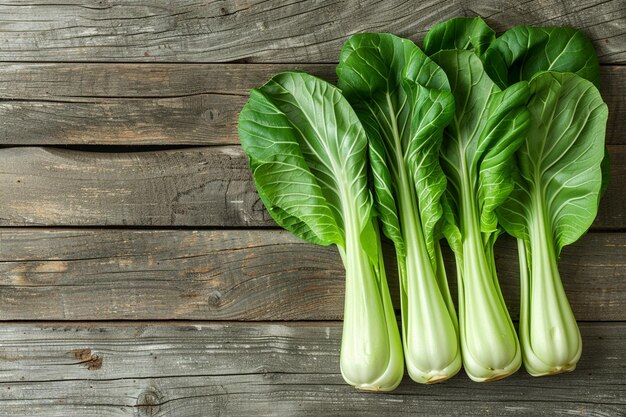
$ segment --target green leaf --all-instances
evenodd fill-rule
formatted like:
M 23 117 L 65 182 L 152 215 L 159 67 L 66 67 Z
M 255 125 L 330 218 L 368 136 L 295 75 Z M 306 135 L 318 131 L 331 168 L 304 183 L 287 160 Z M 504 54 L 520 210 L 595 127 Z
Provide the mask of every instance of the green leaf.
M 462 235 L 460 229 L 460 222 L 458 214 L 459 212 L 458 205 L 455 199 L 455 193 L 451 191 L 449 187 L 443 195 L 441 200 L 443 211 L 443 215 L 442 232 L 451 249 L 453 250 L 457 259 L 457 263 L 463 259 L 462 240 Z
M 443 127 L 451 120 L 453 109 L 453 101 L 445 73 L 410 41 L 387 34 L 361 34 L 351 37 L 342 50 L 337 72 L 339 77 L 339 86 L 356 111 L 366 130 L 370 141 L 376 198 L 385 233 L 402 252 L 405 244 L 399 231 L 398 202 L 402 178 L 417 193 L 418 207 L 429 254 L 433 263 L 435 259 L 435 228 L 443 213 L 439 200 L 445 188 L 445 177 L 438 163 L 438 155 Z
M 256 186 L 268 210 L 277 223 L 301 238 L 314 243 L 343 245 L 345 213 L 357 215 L 362 225 L 368 224 L 372 204 L 368 190 L 366 168 L 366 152 L 367 140 L 358 119 L 339 91 L 329 84 L 307 74 L 295 72 L 285 72 L 276 76 L 259 89 L 252 90 L 250 99 L 240 113 L 239 130 L 242 146 L 249 156 Z
M 509 196 L 496 211 L 500 225 L 504 228 L 507 233 L 518 239 L 528 240 L 527 218 L 523 214 L 526 210 L 526 205 L 530 199 L 529 190 L 524 180 L 521 175 L 518 164 L 516 154 L 516 159 L 513 163 L 514 167 L 512 175 L 514 186 L 513 190 Z
M 534 219 L 532 198 L 540 198 L 553 231 L 553 240 L 558 253 L 564 246 L 575 242 L 590 227 L 597 213 L 597 200 L 601 192 L 602 174 L 601 164 L 604 157 L 603 141 L 608 114 L 608 110 L 597 89 L 589 82 L 571 73 L 544 72 L 531 79 L 530 86 L 532 95 L 528 105 L 531 117 L 530 129 L 518 154 L 521 179 L 519 186 L 520 191 L 516 198 L 505 204 L 500 216 L 507 231 L 518 238 L 525 238 L 523 231 Z
M 488 117 L 479 140 L 476 155 L 480 159 L 478 171 L 479 177 L 478 188 L 481 213 L 481 232 L 492 233 L 497 231 L 497 218 L 495 211 L 506 199 L 513 189 L 514 185 L 512 175 L 513 171 L 510 165 L 513 161 L 513 155 L 520 145 L 528 125 L 528 112 L 519 109 L 528 98 L 528 85 L 524 82 L 520 82 L 501 92 L 493 93 L 489 100 L 487 107 Z
M 544 71 L 572 72 L 588 80 L 598 87 L 600 78 L 599 61 L 592 43 L 580 32 L 572 28 L 562 27 L 541 27 L 519 26 L 507 31 L 491 44 L 483 57 L 489 74 L 502 88 L 521 80 L 529 80 L 537 73 Z M 607 189 L 610 178 L 610 163 L 607 149 L 603 163 L 603 189 Z
M 468 50 L 476 52 L 480 57 L 484 52 L 495 39 L 495 32 L 479 17 L 457 17 L 441 23 L 430 29 L 423 42 L 424 51 L 429 55 L 444 50 Z
M 456 101 L 456 113 L 453 121 L 446 131 L 446 140 L 442 149 L 442 161 L 457 196 L 451 196 L 459 208 L 461 191 L 464 187 L 463 178 L 466 174 L 472 183 L 468 185 L 476 196 L 479 210 L 481 231 L 487 233 L 496 231 L 497 220 L 494 211 L 503 202 L 513 189 L 511 164 L 515 152 L 520 145 L 525 131 L 528 125 L 528 112 L 523 108 L 529 94 L 528 83 L 521 82 L 502 91 L 484 72 L 483 64 L 474 52 L 456 51 L 440 51 L 432 57 L 448 73 Z
M 484 59 L 487 64 L 487 69 L 490 75 L 502 88 L 521 80 L 529 80 L 537 73 L 543 71 L 573 72 L 597 85 L 599 84 L 599 62 L 592 44 L 582 33 L 572 28 L 562 27 L 540 27 L 518 26 L 507 31 L 491 44 L 485 53 Z
M 378 217 L 381 221 L 384 234 L 394 243 L 395 249 L 398 256 L 402 257 L 406 256 L 406 248 L 400 227 L 400 221 L 398 215 L 398 210 L 394 195 L 392 176 L 387 164 L 384 143 L 382 138 L 378 131 L 375 117 L 366 113 L 361 113 L 359 117 L 366 131 L 368 132 L 371 173 Z
M 557 264 L 558 255 L 563 247 L 576 241 L 590 226 L 595 218 L 603 182 L 603 168 L 605 159 L 604 140 L 608 111 L 596 87 L 589 81 L 575 74 L 549 71 L 540 73 L 530 80 L 531 98 L 528 104 L 531 117 L 529 130 L 517 155 L 519 172 L 516 178 L 516 188 L 509 198 L 498 210 L 498 217 L 508 233 L 518 238 L 521 274 L 520 333 L 526 370 L 532 375 L 539 376 L 574 370 L 580 357 L 582 348 L 581 336 L 562 284 Z
M 437 231 L 443 212 L 440 200 L 446 188 L 446 178 L 439 162 L 439 152 L 441 145 L 444 127 L 449 123 L 454 112 L 454 99 L 451 93 L 447 91 L 429 89 L 411 81 L 406 81 L 404 85 L 405 89 L 411 96 L 412 106 L 409 135 L 409 139 L 404 152 L 406 161 L 412 176 L 413 185 L 417 193 L 418 207 L 426 244 L 432 259 L 436 243 L 440 237 Z

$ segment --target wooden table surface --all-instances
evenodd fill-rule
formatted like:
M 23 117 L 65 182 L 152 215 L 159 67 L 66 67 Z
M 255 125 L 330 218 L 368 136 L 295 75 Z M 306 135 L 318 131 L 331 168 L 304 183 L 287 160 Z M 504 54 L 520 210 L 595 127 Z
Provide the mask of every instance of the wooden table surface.
M 622 0 L 514 0 L 334 1 L 4 0 L 0 6 L 0 416 L 269 416 L 518 415 L 565 415 L 626 416 L 626 3 Z M 607 138 L 612 164 L 612 181 L 592 230 L 577 243 L 565 249 L 560 265 L 565 286 L 583 334 L 584 353 L 575 373 L 536 379 L 522 371 L 497 383 L 474 384 L 462 373 L 444 384 L 419 386 L 407 378 L 393 394 L 361 393 L 342 382 L 338 362 L 344 285 L 342 265 L 335 249 L 309 245 L 278 229 L 267 215 L 255 191 L 236 133 L 236 116 L 251 89 L 282 69 L 300 68 L 332 81 L 339 48 L 351 33 L 383 30 L 419 41 L 434 23 L 459 15 L 482 15 L 498 32 L 517 24 L 568 25 L 580 29 L 593 40 L 602 64 L 602 93 L 611 110 Z M 500 280 L 514 319 L 518 318 L 518 277 L 515 242 L 505 238 L 496 246 Z M 397 296 L 396 273 L 391 272 L 392 292 Z

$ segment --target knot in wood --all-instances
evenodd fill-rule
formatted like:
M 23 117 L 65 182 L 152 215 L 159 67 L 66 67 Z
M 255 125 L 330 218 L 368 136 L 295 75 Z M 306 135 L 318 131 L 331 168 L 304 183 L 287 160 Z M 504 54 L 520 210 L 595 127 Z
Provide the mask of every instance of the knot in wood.
M 163 397 L 161 393 L 154 387 L 148 387 L 141 392 L 138 396 L 136 406 L 136 416 L 139 417 L 155 416 L 159 412 L 161 404 L 163 403 Z
M 80 361 L 79 364 L 85 366 L 89 370 L 97 370 L 101 368 L 103 363 L 103 360 L 101 356 L 94 353 L 92 353 L 91 349 L 76 349 L 72 351 L 74 358 Z
M 261 366 L 258 370 L 259 374 L 262 375 L 263 379 L 271 381 L 275 380 L 277 376 L 273 371 L 266 366 Z
M 222 293 L 220 291 L 216 290 L 215 289 L 208 297 L 208 304 L 211 306 L 215 307 L 219 307 L 221 304 Z

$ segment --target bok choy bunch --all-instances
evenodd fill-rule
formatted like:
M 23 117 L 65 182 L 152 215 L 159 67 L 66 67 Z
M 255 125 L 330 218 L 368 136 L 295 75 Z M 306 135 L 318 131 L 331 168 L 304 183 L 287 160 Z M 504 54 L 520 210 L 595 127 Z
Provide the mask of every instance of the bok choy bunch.
M 346 381 L 357 388 L 386 391 L 394 389 L 401 381 L 404 370 L 401 341 L 387 284 L 377 221 L 374 216 L 373 201 L 368 185 L 367 140 L 365 132 L 356 114 L 337 88 L 322 80 L 301 72 L 285 72 L 275 76 L 262 87 L 252 90 L 249 100 L 240 113 L 238 129 L 242 145 L 249 158 L 256 187 L 269 213 L 278 224 L 304 240 L 316 244 L 337 246 L 346 270 L 346 287 L 343 334 L 340 357 L 341 372 Z
M 393 241 L 396 250 L 400 280 L 400 291 L 404 353 L 409 375 L 418 383 L 432 383 L 442 381 L 455 375 L 461 367 L 461 355 L 458 339 L 458 323 L 448 286 L 439 245 L 440 225 L 443 212 L 440 200 L 446 186 L 445 176 L 439 164 L 439 153 L 444 127 L 451 121 L 454 111 L 454 102 L 446 74 L 411 41 L 388 34 L 368 33 L 352 36 L 343 47 L 337 69 L 339 86 L 362 122 L 369 139 L 371 170 L 373 174 L 373 188 L 385 235 Z
M 401 381 L 406 361 L 409 377 L 420 383 L 442 382 L 456 374 L 462 364 L 472 381 L 499 380 L 517 371 L 523 360 L 529 373 L 537 376 L 574 370 L 582 351 L 581 337 L 559 275 L 557 260 L 563 247 L 576 241 L 592 225 L 607 178 L 608 160 L 604 144 L 607 110 L 598 90 L 599 64 L 591 43 L 574 29 L 517 27 L 498 37 L 481 18 L 456 18 L 432 27 L 424 39 L 424 53 L 412 42 L 390 34 L 368 33 L 353 35 L 342 48 L 337 69 L 339 88 L 303 72 L 282 72 L 252 92 L 239 117 L 239 138 L 248 157 L 259 196 L 276 223 L 309 243 L 337 246 L 347 272 L 340 365 L 343 378 L 358 389 L 392 391 Z M 520 328 L 518 337 L 501 292 L 495 265 L 494 242 L 505 231 L 517 238 L 521 273 Z M 402 340 L 399 332 L 384 270 L 379 222 L 385 235 L 394 243 L 398 263 Z M 458 318 L 450 295 L 439 240 L 445 237 L 455 256 L 458 287 Z

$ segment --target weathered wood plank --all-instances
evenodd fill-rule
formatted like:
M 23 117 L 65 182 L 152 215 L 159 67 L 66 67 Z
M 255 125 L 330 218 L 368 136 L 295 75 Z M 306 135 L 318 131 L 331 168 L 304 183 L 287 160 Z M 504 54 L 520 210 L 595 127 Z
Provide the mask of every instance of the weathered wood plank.
M 51 148 L 36 148 L 24 147 L 0 149 L 0 187 L 2 194 L 0 201 L 0 226 L 47 225 L 95 226 L 112 225 L 160 226 L 274 226 L 273 222 L 264 208 L 255 190 L 245 156 L 239 145 L 176 150 L 124 153 L 86 152 Z M 614 145 L 609 148 L 612 159 L 612 179 L 608 191 L 601 204 L 600 212 L 594 227 L 598 229 L 626 228 L 626 201 L 621 197 L 626 181 L 626 145 Z
M 255 190 L 243 151 L 238 146 L 127 153 L 105 153 L 72 151 L 50 148 L 16 148 L 0 149 L 0 186 L 3 196 L 0 202 L 0 225 L 135 225 L 158 226 L 167 225 L 268 226 L 273 224 Z
M 262 84 L 278 72 L 289 70 L 303 70 L 332 82 L 336 82 L 335 68 L 337 64 L 314 64 L 310 63 L 298 64 L 252 64 L 230 63 L 193 64 L 177 63 L 170 64 L 152 63 L 0 63 L 0 98 L 14 100 L 36 100 L 89 102 L 93 100 L 111 98 L 166 98 L 207 94 L 218 94 L 242 96 L 248 95 L 249 90 Z M 604 83 L 615 77 L 626 77 L 626 73 L 621 66 L 608 65 L 600 67 L 607 75 L 607 79 Z M 616 88 L 625 93 L 626 87 L 615 83 Z M 609 76 L 613 70 L 617 75 Z
M 144 145 L 235 144 L 239 143 L 236 131 L 237 115 L 247 99 L 249 89 L 262 84 L 278 71 L 290 68 L 307 70 L 325 78 L 334 78 L 334 65 L 272 65 L 172 64 L 168 65 L 122 64 L 5 64 L 0 66 L 0 98 L 11 99 L 0 103 L 0 144 L 89 144 Z
M 602 198 L 598 211 L 597 217 L 592 227 L 596 230 L 617 228 L 622 229 L 626 228 L 626 201 L 623 197 L 626 186 L 626 146 L 621 145 L 619 146 L 608 146 L 611 168 L 608 188 Z
M 74 145 L 78 144 L 103 145 L 197 145 L 238 144 L 236 129 L 237 114 L 246 101 L 249 89 L 260 85 L 278 72 L 289 69 L 300 69 L 335 82 L 334 64 L 307 64 L 301 65 L 279 64 L 268 65 L 206 64 L 19 64 L 0 64 L 0 99 L 7 99 L 0 102 L 0 145 Z M 607 142 L 611 144 L 626 144 L 626 66 L 602 67 L 602 93 L 610 108 Z
M 335 248 L 307 244 L 280 230 L 209 230 L 197 231 L 175 230 L 80 230 L 0 229 L 0 317 L 4 320 L 112 320 L 128 319 L 265 320 L 333 320 L 342 318 L 344 291 L 344 270 Z M 590 233 L 563 252 L 560 269 L 569 299 L 578 320 L 626 321 L 626 233 Z M 497 246 L 497 264 L 504 295 L 513 317 L 518 318 L 519 278 L 516 247 L 513 239 L 502 237 Z M 395 305 L 399 307 L 395 259 L 391 246 L 386 246 L 386 264 Z M 453 257 L 446 251 L 447 263 L 453 294 L 456 294 Z
M 93 99 L 88 102 L 68 100 L 64 101 L 48 101 L 39 99 L 32 101 L 13 101 L 0 103 L 0 116 L 4 122 L 0 126 L 0 145 L 40 144 L 61 144 L 84 145 L 102 144 L 111 145 L 142 145 L 219 144 L 238 143 L 236 131 L 237 115 L 247 99 L 243 96 L 215 94 L 200 94 L 180 97 L 144 99 L 121 99 L 117 98 Z
M 430 0 L 418 2 L 395 0 L 380 2 L 375 0 L 344 2 L 326 0 L 313 2 L 272 2 L 253 0 L 204 3 L 191 0 L 139 2 L 131 0 L 71 0 L 60 3 L 54 0 L 21 1 L 9 0 L 0 5 L 1 27 L 0 61 L 117 61 L 220 62 L 238 60 L 253 62 L 335 62 L 342 44 L 350 34 L 365 31 L 384 31 L 420 40 L 428 28 L 441 21 L 458 15 L 481 15 L 496 29 L 501 31 L 514 25 L 523 24 L 572 26 L 581 30 L 593 40 L 603 63 L 626 63 L 626 11 L 621 0 L 583 0 L 572 2 L 553 0 L 520 1 L 470 0 Z
M 339 374 L 338 359 L 341 323 L 309 323 L 272 325 L 192 323 L 184 324 L 141 323 L 125 326 L 92 324 L 4 325 L 0 328 L 0 391 L 1 415 L 92 416 L 100 415 L 139 416 L 167 415 L 173 416 L 240 415 L 252 413 L 256 416 L 317 416 L 327 413 L 338 416 L 423 415 L 561 415 L 618 416 L 626 406 L 626 324 L 583 323 L 581 327 L 584 349 L 578 368 L 574 372 L 549 378 L 532 378 L 523 371 L 496 383 L 475 384 L 462 374 L 444 383 L 430 386 L 418 385 L 406 378 L 395 392 L 384 394 L 361 392 L 346 385 Z
M 0 317 L 5 320 L 21 319 L 94 320 L 119 319 L 189 319 L 286 320 L 336 319 L 340 317 L 343 300 L 343 268 L 335 249 L 306 244 L 282 231 L 264 231 L 228 230 L 223 231 L 137 230 L 48 230 L 0 229 Z

